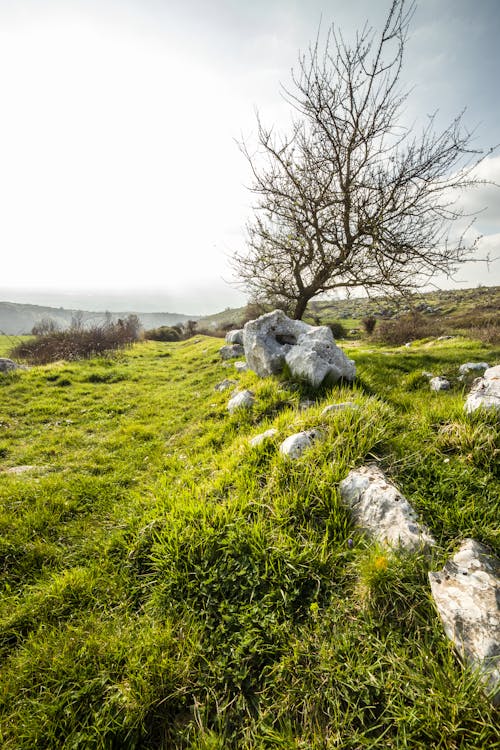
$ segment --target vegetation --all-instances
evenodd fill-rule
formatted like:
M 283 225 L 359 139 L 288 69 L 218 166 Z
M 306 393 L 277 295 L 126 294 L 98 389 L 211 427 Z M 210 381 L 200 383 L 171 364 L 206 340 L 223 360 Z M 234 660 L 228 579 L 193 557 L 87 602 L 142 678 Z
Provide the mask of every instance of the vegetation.
M 33 329 L 34 338 L 24 340 L 12 349 L 11 356 L 26 361 L 31 364 L 44 364 L 64 359 L 69 360 L 86 359 L 129 346 L 140 338 L 141 328 L 140 321 L 136 315 L 129 315 L 123 320 L 85 327 L 77 321 L 67 330 L 59 330 L 52 320 L 48 320 Z
M 228 394 L 215 392 L 214 385 L 229 374 L 218 356 L 219 341 L 200 336 L 177 343 L 143 342 L 106 358 L 52 363 L 0 377 L 0 566 L 3 592 L 0 608 L 1 703 L 0 740 L 5 750 L 41 748 L 289 749 L 366 748 L 498 748 L 498 716 L 482 692 L 476 676 L 460 665 L 443 633 L 429 596 L 426 560 L 385 553 L 357 535 L 338 499 L 337 485 L 351 468 L 371 459 L 380 463 L 420 512 L 440 543 L 431 566 L 436 570 L 464 536 L 472 536 L 499 553 L 499 427 L 493 417 L 463 415 L 464 384 L 457 381 L 458 364 L 468 360 L 499 362 L 500 351 L 468 339 L 414 344 L 409 350 L 354 342 L 346 350 L 358 365 L 357 384 L 313 394 L 300 385 L 278 377 L 259 379 L 251 372 L 230 375 L 257 394 L 253 413 L 227 414 Z M 277 453 L 278 442 L 292 432 L 321 424 L 324 438 L 298 461 L 290 464 Z M 452 377 L 451 393 L 430 393 L 422 369 Z M 352 399 L 362 408 L 320 417 L 325 403 Z M 257 448 L 249 448 L 248 439 L 273 425 L 278 437 Z M 298 408 L 303 398 L 315 398 L 313 407 Z M 10 342 L 0 339 L 3 354 Z
M 253 174 L 252 191 L 256 197 L 255 216 L 247 226 L 248 250 L 234 255 L 234 268 L 252 297 L 283 309 L 291 316 L 301 319 L 310 300 L 331 290 L 360 288 L 372 292 L 408 292 L 423 286 L 437 273 L 450 275 L 464 261 L 473 257 L 478 237 L 466 227 L 461 234 L 455 223 L 467 216 L 457 203 L 463 191 L 479 183 L 474 170 L 483 157 L 472 147 L 472 136 L 463 126 L 461 114 L 442 132 L 435 132 L 434 116 L 420 134 L 405 125 L 402 113 L 409 95 L 401 92 L 400 78 L 407 35 L 415 5 L 411 0 L 392 0 L 383 28 L 377 35 L 366 25 L 351 44 L 332 23 L 323 42 L 320 33 L 306 53 L 301 54 L 290 85 L 282 90 L 292 110 L 292 124 L 283 135 L 257 121 L 257 146 L 241 145 Z

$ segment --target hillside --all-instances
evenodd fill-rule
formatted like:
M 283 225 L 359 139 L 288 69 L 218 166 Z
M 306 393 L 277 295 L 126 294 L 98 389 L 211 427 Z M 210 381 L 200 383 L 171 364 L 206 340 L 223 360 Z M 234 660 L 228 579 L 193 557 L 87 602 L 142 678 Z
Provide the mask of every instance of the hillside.
M 499 553 L 499 428 L 495 417 L 466 417 L 462 406 L 467 385 L 457 380 L 458 364 L 470 360 L 500 362 L 500 351 L 465 338 L 392 349 L 355 341 L 346 350 L 359 367 L 355 385 L 313 392 L 280 377 L 260 379 L 251 372 L 240 374 L 220 361 L 217 339 L 199 337 L 175 344 L 144 342 L 121 355 L 84 362 L 63 362 L 0 376 L 0 555 L 3 584 L 0 618 L 2 706 L 0 733 L 4 750 L 43 748 L 147 748 L 217 750 L 360 748 L 498 748 L 498 718 L 475 675 L 463 668 L 449 645 L 429 596 L 426 570 L 438 570 L 461 539 L 470 535 Z M 339 499 L 338 485 L 350 468 L 375 460 L 411 501 L 439 542 L 432 561 L 387 553 L 358 535 Z M 322 438 L 298 461 L 289 463 L 276 448 L 291 431 L 320 426 Z M 216 392 L 213 387 L 227 376 L 255 392 L 254 411 L 229 415 L 226 407 L 230 392 Z M 452 391 L 431 394 L 423 369 L 452 377 Z M 320 415 L 326 403 L 353 400 L 360 409 Z M 251 449 L 249 438 L 273 426 L 278 435 L 268 443 Z
M 0 334 L 17 336 L 30 333 L 34 325 L 45 319 L 51 319 L 62 329 L 68 328 L 75 313 L 81 314 L 85 324 L 99 324 L 105 320 L 105 312 L 80 311 L 69 309 L 0 301 Z M 183 314 L 158 312 L 158 313 L 143 312 L 137 313 L 145 329 L 154 328 L 165 325 L 173 325 L 187 321 L 191 317 Z M 132 311 L 110 313 L 111 319 L 126 318 Z

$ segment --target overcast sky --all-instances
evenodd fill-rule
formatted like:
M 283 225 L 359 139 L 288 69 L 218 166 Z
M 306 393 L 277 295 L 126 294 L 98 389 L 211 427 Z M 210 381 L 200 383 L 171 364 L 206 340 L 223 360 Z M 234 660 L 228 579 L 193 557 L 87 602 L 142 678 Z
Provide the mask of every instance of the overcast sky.
M 298 53 L 315 36 L 321 16 L 323 27 L 334 20 L 348 40 L 367 18 L 375 26 L 384 20 L 389 0 L 85 0 L 0 0 L 0 298 L 35 302 L 35 293 L 49 293 L 52 304 L 66 305 L 72 292 L 115 292 L 116 296 L 131 292 L 157 309 L 191 313 L 213 312 L 243 302 L 245 296 L 230 285 L 229 255 L 244 245 L 244 227 L 251 205 L 247 167 L 234 141 L 243 135 L 251 145 L 257 106 L 265 122 L 285 127 L 289 110 L 279 96 L 279 84 L 287 82 Z M 438 123 L 444 126 L 466 106 L 465 123 L 475 131 L 474 146 L 488 148 L 500 142 L 500 0 L 420 0 L 411 28 L 404 73 L 404 84 L 413 87 L 406 113 L 409 121 L 423 122 L 429 113 L 439 110 Z M 471 207 L 487 207 L 476 223 L 483 235 L 482 249 L 500 257 L 500 190 L 481 188 L 470 198 Z M 461 286 L 500 283 L 500 262 L 466 267 L 456 275 Z M 483 163 L 482 175 L 500 181 L 500 152 Z

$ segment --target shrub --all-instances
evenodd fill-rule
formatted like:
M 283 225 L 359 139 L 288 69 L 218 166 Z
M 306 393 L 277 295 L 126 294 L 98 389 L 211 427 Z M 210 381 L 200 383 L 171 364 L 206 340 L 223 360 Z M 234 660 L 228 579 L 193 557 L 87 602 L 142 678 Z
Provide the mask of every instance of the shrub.
M 362 323 L 365 331 L 367 335 L 371 335 L 373 332 L 375 328 L 377 323 L 377 319 L 373 316 L 369 316 L 362 319 Z
M 115 323 L 109 323 L 86 328 L 79 327 L 69 329 L 65 331 L 52 330 L 35 336 L 35 338 L 17 345 L 11 352 L 11 356 L 25 360 L 32 364 L 44 364 L 62 359 L 71 360 L 90 358 L 111 351 L 127 347 L 140 338 L 141 328 L 139 318 L 135 315 L 131 315 L 124 319 L 120 319 Z
M 380 321 L 377 327 L 376 339 L 383 343 L 391 345 L 401 345 L 407 342 L 433 336 L 441 335 L 443 329 L 439 322 L 433 319 L 429 319 L 418 313 L 409 313 L 394 319 Z
M 144 335 L 146 339 L 151 340 L 167 342 L 179 341 L 181 339 L 181 335 L 179 331 L 176 327 L 168 326 L 160 326 L 160 327 L 153 329 L 145 331 Z
M 341 338 L 345 338 L 347 334 L 345 329 L 343 325 L 339 322 L 333 322 L 328 325 L 332 332 L 334 338 L 337 339 Z

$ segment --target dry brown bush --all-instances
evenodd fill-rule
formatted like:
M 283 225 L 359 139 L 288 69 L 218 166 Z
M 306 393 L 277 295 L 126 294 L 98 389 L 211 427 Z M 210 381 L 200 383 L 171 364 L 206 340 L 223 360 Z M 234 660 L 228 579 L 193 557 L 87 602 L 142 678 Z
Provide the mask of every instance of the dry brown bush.
M 31 364 L 45 364 L 63 359 L 68 360 L 86 359 L 112 351 L 125 348 L 140 338 L 141 332 L 141 325 L 137 316 L 131 315 L 123 320 L 119 320 L 115 323 L 94 326 L 87 328 L 78 327 L 69 329 L 65 331 L 50 331 L 38 335 L 34 338 L 17 345 L 10 353 L 12 357 L 26 361 Z
M 443 332 L 443 326 L 441 322 L 434 319 L 430 319 L 417 313 L 410 313 L 401 316 L 396 319 L 386 320 L 382 320 L 378 322 L 377 328 L 373 335 L 376 340 L 389 345 L 401 345 L 411 341 L 434 336 L 440 336 Z

